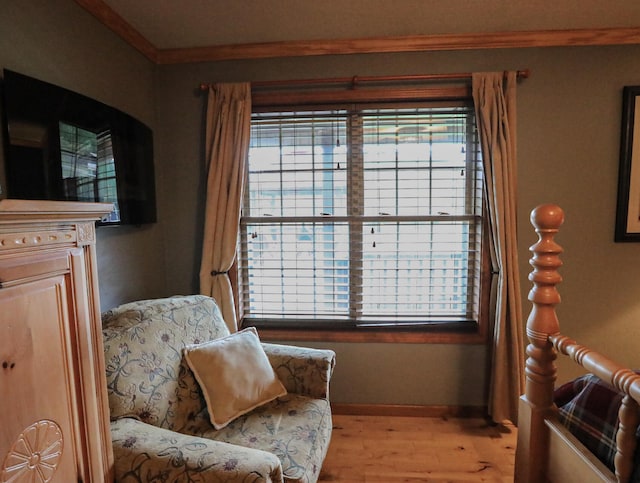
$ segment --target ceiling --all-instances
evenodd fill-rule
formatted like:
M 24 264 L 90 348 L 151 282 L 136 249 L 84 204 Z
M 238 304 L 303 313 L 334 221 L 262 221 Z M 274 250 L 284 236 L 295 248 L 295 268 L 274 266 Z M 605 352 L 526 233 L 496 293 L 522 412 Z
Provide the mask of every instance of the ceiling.
M 75 1 L 125 37 L 129 36 L 141 45 L 140 50 L 162 51 L 176 49 L 192 49 L 251 44 L 359 39 L 380 39 L 411 36 L 438 36 L 454 34 L 482 34 L 500 32 L 510 32 L 585 29 L 639 29 L 633 34 L 640 32 L 640 1 L 635 0 L 276 0 L 77 0 Z M 639 38 L 628 43 L 640 43 Z

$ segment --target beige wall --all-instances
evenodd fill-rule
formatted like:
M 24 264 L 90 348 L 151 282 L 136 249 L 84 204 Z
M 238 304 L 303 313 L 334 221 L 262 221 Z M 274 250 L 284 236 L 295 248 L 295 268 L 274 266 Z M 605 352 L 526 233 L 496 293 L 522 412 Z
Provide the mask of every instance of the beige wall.
M 558 240 L 564 248 L 562 275 L 564 280 L 559 289 L 563 299 L 558 311 L 562 330 L 580 342 L 602 351 L 622 363 L 635 368 L 640 367 L 640 352 L 636 337 L 640 334 L 640 285 L 637 275 L 640 269 L 640 243 L 613 243 L 616 205 L 621 126 L 622 88 L 626 85 L 640 85 L 640 46 L 619 47 L 557 49 L 523 52 L 523 60 L 533 68 L 533 77 L 524 83 L 519 93 L 519 169 L 520 249 L 524 297 L 531 286 L 524 276 L 530 271 L 528 247 L 536 241 L 528 219 L 529 209 L 542 202 L 554 201 L 566 211 L 566 220 Z M 578 373 L 573 365 L 561 361 L 560 378 L 564 380 Z
M 7 68 L 76 91 L 127 112 L 153 128 L 155 123 L 154 79 L 156 67 L 149 62 L 99 23 L 72 1 L 26 0 L 4 2 L 0 16 L 0 68 Z M 100 294 L 102 308 L 107 309 L 121 302 L 164 294 L 164 258 L 161 229 L 158 224 L 140 228 L 124 227 L 101 227 L 97 229 Z M 4 188 L 3 170 L 0 169 L 0 182 Z M 3 151 L 0 149 L 0 168 L 3 164 Z M 156 165 L 157 177 L 162 175 Z
M 623 85 L 640 85 L 640 46 L 561 48 L 317 57 L 155 67 L 85 13 L 72 0 L 56 1 L 54 11 L 49 0 L 25 0 L 4 5 L 0 21 L 0 65 L 79 91 L 121 109 L 150 124 L 155 133 L 159 223 L 146 228 L 101 228 L 98 232 L 100 287 L 103 308 L 137 298 L 193 292 L 197 289 L 197 273 L 200 254 L 202 209 L 202 98 L 196 90 L 201 81 L 452 72 L 530 68 L 533 76 L 519 85 L 518 96 L 519 146 L 519 229 L 524 308 L 528 314 L 528 247 L 536 240 L 527 218 L 530 210 L 541 202 L 557 202 L 567 210 L 567 221 L 558 240 L 565 248 L 560 319 L 564 330 L 582 342 L 614 355 L 623 363 L 639 368 L 636 338 L 640 329 L 640 285 L 635 274 L 640 273 L 640 244 L 613 244 L 621 110 L 621 92 Z M 486 355 L 482 346 L 440 345 L 321 343 L 316 346 L 335 348 L 339 357 L 331 394 L 335 401 L 364 403 L 480 405 L 484 397 Z
M 175 228 L 167 235 L 169 292 L 183 292 L 195 288 L 198 251 L 188 249 L 193 240 L 200 240 L 199 186 L 202 167 L 202 99 L 195 90 L 201 81 L 264 80 L 282 78 L 458 72 L 531 68 L 532 76 L 518 87 L 519 156 L 519 228 L 523 297 L 525 317 L 529 312 L 528 247 L 537 240 L 527 218 L 531 209 L 543 202 L 557 202 L 567 211 L 567 221 L 558 240 L 565 246 L 562 292 L 563 303 L 559 310 L 563 329 L 583 342 L 614 355 L 627 365 L 640 366 L 634 335 L 640 330 L 640 283 L 635 282 L 640 269 L 640 244 L 614 244 L 613 237 L 617 182 L 622 86 L 640 83 L 640 46 L 591 48 L 587 47 L 346 56 L 230 62 L 160 67 L 158 78 L 158 126 L 163 144 L 160 161 L 177 194 L 165 211 L 169 225 Z M 369 402 L 423 404 L 482 404 L 484 391 L 486 355 L 483 347 L 450 345 L 367 344 L 315 344 L 333 348 L 339 353 L 332 398 L 341 402 Z M 565 379 L 577 372 L 573 370 L 560 376 Z M 623 337 L 616 342 L 610 334 Z M 472 371 L 465 375 L 462 368 Z

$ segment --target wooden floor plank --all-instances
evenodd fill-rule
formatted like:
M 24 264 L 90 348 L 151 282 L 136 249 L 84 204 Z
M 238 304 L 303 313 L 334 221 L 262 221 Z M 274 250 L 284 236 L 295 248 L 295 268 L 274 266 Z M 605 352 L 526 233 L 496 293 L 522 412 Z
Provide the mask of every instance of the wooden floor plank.
M 334 426 L 331 444 L 318 482 L 362 483 L 473 482 L 512 482 L 517 434 L 516 428 L 511 425 L 491 425 L 481 419 L 334 415 Z

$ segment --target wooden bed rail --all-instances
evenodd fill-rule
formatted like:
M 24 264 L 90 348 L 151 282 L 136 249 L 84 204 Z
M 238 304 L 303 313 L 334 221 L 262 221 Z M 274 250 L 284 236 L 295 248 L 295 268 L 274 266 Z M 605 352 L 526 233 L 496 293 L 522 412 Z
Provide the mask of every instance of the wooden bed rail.
M 616 438 L 617 450 L 615 458 L 616 478 L 618 482 L 628 482 L 633 469 L 633 457 L 636 446 L 635 432 L 640 422 L 638 406 L 640 399 L 640 375 L 581 345 L 561 334 L 555 308 L 561 299 L 556 287 L 563 280 L 557 269 L 563 265 L 560 256 L 563 250 L 553 239 L 564 221 L 564 213 L 557 205 L 547 204 L 538 207 L 531 212 L 531 220 L 539 239 L 530 249 L 533 253 L 530 263 L 534 267 L 528 279 L 534 284 L 527 297 L 533 304 L 527 323 L 526 332 L 530 342 L 526 350 L 527 358 L 525 366 L 525 393 L 520 400 L 518 424 L 518 445 L 516 453 L 516 467 L 515 480 L 521 482 L 537 482 L 548 481 L 549 443 L 549 427 L 544 420 L 554 418 L 557 410 L 553 402 L 553 396 L 556 373 L 555 359 L 558 353 L 566 355 L 587 370 L 625 394 L 619 412 L 619 427 Z
M 619 481 L 629 481 L 633 468 L 633 458 L 636 447 L 636 430 L 640 422 L 640 418 L 638 402 L 640 402 L 640 376 L 633 371 L 584 346 L 561 334 L 548 337 L 550 341 L 558 352 L 568 356 L 575 362 L 583 367 L 588 371 L 625 394 L 619 412 L 619 424 L 616 436 L 617 449 L 615 459 L 616 475 Z

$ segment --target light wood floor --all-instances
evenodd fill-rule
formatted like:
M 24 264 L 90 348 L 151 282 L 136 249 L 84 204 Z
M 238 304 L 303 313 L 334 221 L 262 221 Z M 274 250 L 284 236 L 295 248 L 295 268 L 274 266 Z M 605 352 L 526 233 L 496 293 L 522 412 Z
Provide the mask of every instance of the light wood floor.
M 330 447 L 319 478 L 320 482 L 410 483 L 423 482 L 513 482 L 514 463 L 517 431 L 513 426 L 489 426 L 483 419 L 463 418 L 437 418 L 333 415 L 334 426 Z

